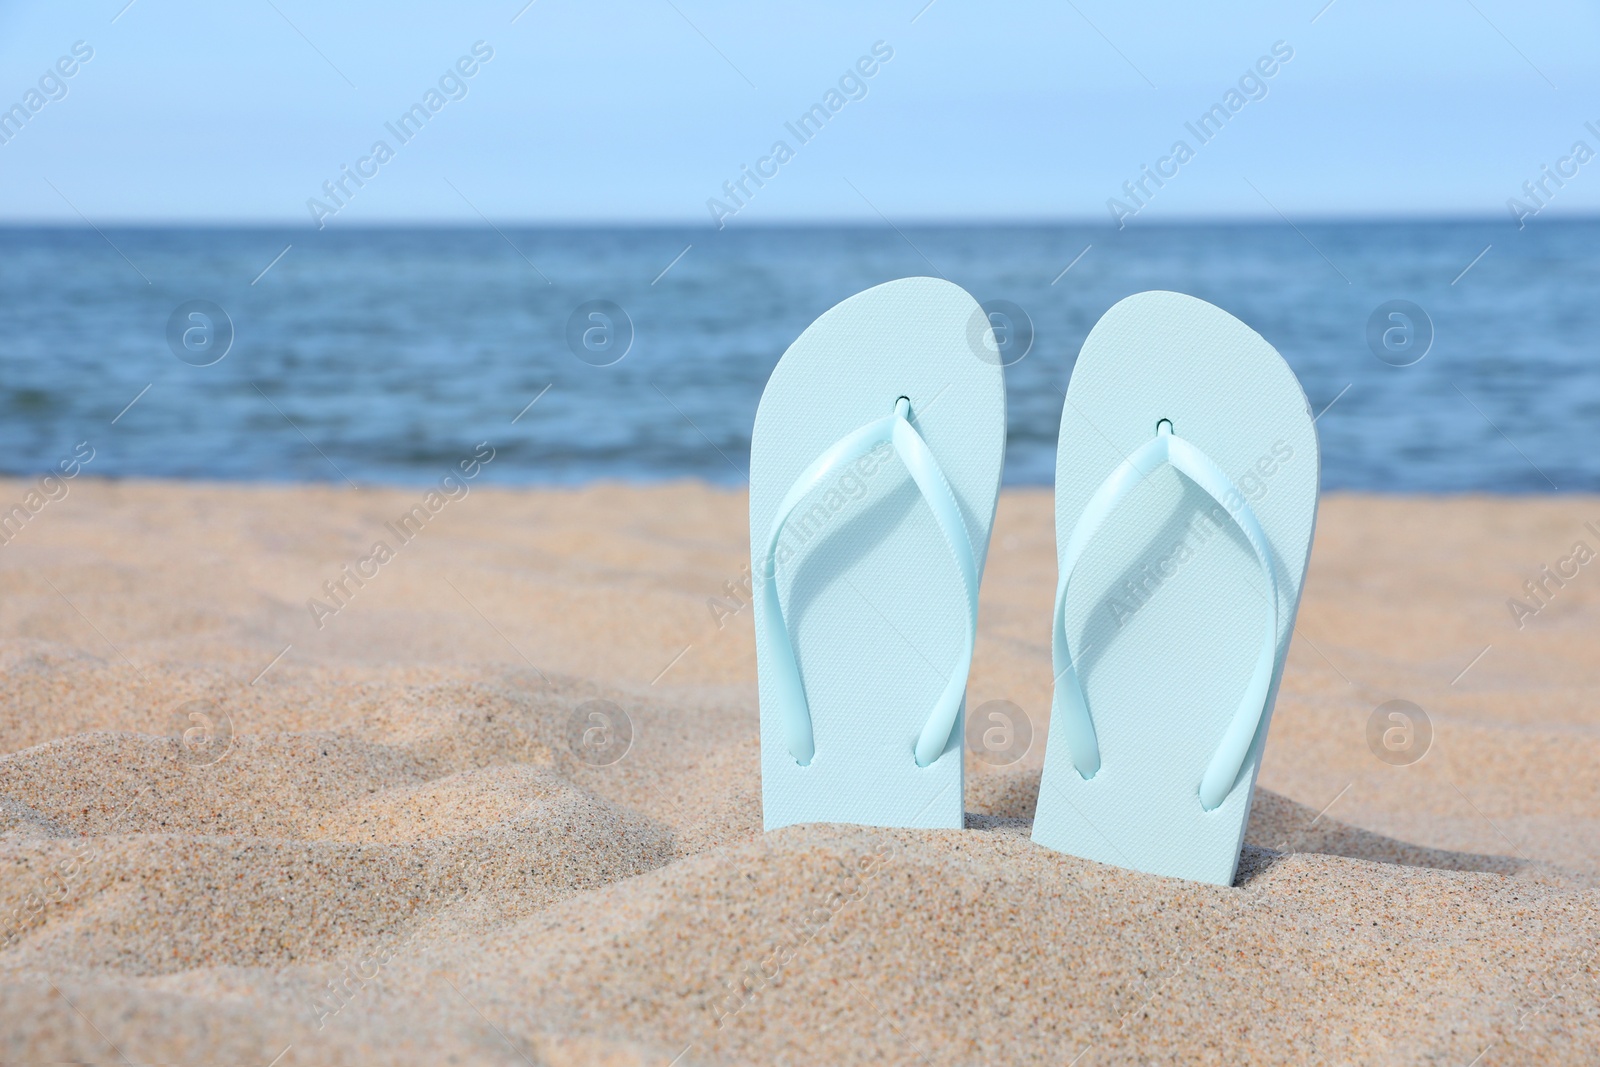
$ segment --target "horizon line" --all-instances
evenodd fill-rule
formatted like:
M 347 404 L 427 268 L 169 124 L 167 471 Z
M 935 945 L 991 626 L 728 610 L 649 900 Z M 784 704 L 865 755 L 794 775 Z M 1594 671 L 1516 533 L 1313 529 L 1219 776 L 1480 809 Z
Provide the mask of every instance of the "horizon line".
M 102 220 L 93 224 L 67 218 L 32 220 L 0 218 L 0 231 L 41 230 L 151 229 L 236 229 L 321 234 L 331 230 L 368 231 L 406 229 L 493 230 L 497 228 L 562 230 L 639 229 L 717 234 L 729 231 L 824 229 L 892 230 L 900 226 L 920 228 L 1015 228 L 1038 227 L 1107 230 L 1117 233 L 1142 229 L 1218 226 L 1293 226 L 1291 220 L 1264 215 L 1205 215 L 1136 222 L 1117 228 L 1102 217 L 1068 216 L 1030 216 L 904 217 L 899 220 L 825 217 L 752 222 L 716 229 L 704 223 L 658 219 L 503 219 L 491 222 L 444 218 L 401 218 L 343 223 L 334 227 L 315 228 L 305 224 L 252 218 L 150 219 Z M 1503 214 L 1398 213 L 1352 214 L 1296 215 L 1296 221 L 1314 225 L 1462 225 L 1510 224 Z M 1533 224 L 1600 222 L 1600 212 L 1572 211 L 1547 215 Z

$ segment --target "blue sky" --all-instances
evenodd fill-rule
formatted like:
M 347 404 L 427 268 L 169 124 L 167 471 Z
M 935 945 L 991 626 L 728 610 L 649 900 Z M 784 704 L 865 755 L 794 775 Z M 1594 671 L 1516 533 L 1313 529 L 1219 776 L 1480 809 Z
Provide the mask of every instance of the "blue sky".
M 1209 5 L 1092 1 L 980 4 L 956 0 L 778 5 L 681 0 L 398 3 L 237 0 L 226 5 L 152 0 L 25 4 L 0 0 L 0 107 L 46 100 L 0 147 L 0 222 L 246 221 L 314 227 L 318 197 L 327 227 L 397 222 L 712 222 L 714 197 L 731 210 L 728 227 L 820 219 L 1109 219 L 1108 198 L 1138 209 L 1129 226 L 1210 217 L 1445 215 L 1507 217 L 1507 201 L 1547 166 L 1577 172 L 1546 191 L 1544 217 L 1600 211 L 1600 161 L 1563 163 L 1579 139 L 1600 152 L 1600 47 L 1600 13 L 1593 4 L 1557 3 L 1538 13 L 1504 0 L 1380 4 L 1365 0 Z M 1205 144 L 1186 129 L 1280 43 L 1293 54 L 1250 85 L 1252 95 Z M 386 129 L 465 57 L 474 69 L 405 144 Z M 879 41 L 893 56 L 848 80 L 821 130 L 804 143 L 784 126 L 827 97 Z M 322 187 L 359 163 L 371 176 L 336 204 Z M 772 176 L 734 204 L 722 186 L 759 164 Z M 1159 164 L 1172 176 L 1132 202 L 1122 186 Z M 80 40 L 94 53 L 58 82 L 47 76 Z M 379 164 L 370 150 L 381 139 L 393 155 Z M 779 140 L 793 152 L 781 165 L 770 153 Z M 1180 139 L 1193 157 L 1170 161 Z M 493 59 L 471 61 L 480 40 Z

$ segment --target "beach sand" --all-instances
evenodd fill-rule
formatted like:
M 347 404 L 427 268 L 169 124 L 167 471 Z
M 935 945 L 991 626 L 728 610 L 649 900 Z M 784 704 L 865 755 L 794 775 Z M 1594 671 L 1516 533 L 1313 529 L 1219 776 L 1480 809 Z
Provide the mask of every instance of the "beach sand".
M 745 496 L 692 484 L 527 491 L 480 488 L 447 503 L 405 544 L 385 527 L 419 502 L 422 491 L 76 481 L 0 549 L 0 921 L 0 1062 L 652 1064 L 1595 1063 L 1600 1036 L 1600 563 L 1588 563 L 1519 628 L 1506 602 L 1580 540 L 1600 547 L 1598 499 L 1327 496 L 1236 886 L 1224 889 L 1133 873 L 1045 851 L 1028 839 L 1051 686 L 1048 622 L 1056 572 L 1049 492 L 1004 493 L 985 581 L 969 706 L 1009 699 L 1031 716 L 1039 736 L 1020 764 L 994 769 L 969 757 L 966 831 L 910 831 L 816 825 L 762 834 L 752 612 L 734 599 L 747 561 Z M 1431 718 L 1432 747 L 1411 765 L 1383 763 L 1366 739 L 1375 707 L 1409 699 Z M 395 551 L 336 611 L 322 589 L 382 540 Z M 597 699 L 613 703 L 611 764 L 576 742 Z M 21 500 L 27 484 L 4 481 L 0 501 Z

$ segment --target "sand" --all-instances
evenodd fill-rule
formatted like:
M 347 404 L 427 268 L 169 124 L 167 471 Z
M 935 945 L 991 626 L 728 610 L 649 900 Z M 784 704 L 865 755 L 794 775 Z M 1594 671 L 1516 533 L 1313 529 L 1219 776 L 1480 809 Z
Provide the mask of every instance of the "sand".
M 385 527 L 420 501 L 421 491 L 77 482 L 0 548 L 0 1062 L 657 1064 L 1593 1063 L 1600 1040 L 1600 563 L 1587 563 L 1519 624 L 1506 602 L 1581 541 L 1600 548 L 1600 499 L 1327 497 L 1236 886 L 1201 886 L 1100 866 L 1036 848 L 1028 838 L 1049 697 L 1053 532 L 1048 492 L 1004 493 L 985 583 L 969 706 L 1004 698 L 1030 714 L 1040 735 L 1022 762 L 998 769 L 969 758 L 968 829 L 931 832 L 814 825 L 761 833 L 752 619 L 738 592 L 747 560 L 744 495 L 692 485 L 517 491 L 481 487 L 444 507 L 406 544 Z M 1366 739 L 1374 708 L 1396 698 L 1424 708 L 1434 731 L 1427 754 L 1403 766 L 1380 761 Z M 598 699 L 614 704 L 610 754 L 576 744 Z M 322 589 L 348 566 L 375 574 L 334 601 Z M 394 558 L 361 564 L 384 539 Z

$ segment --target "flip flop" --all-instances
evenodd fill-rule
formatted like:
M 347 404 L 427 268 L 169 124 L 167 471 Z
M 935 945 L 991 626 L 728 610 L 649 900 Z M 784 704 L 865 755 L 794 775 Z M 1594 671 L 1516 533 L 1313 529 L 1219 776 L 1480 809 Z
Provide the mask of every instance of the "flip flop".
M 1048 848 L 1136 870 L 1223 885 L 1233 882 L 1260 761 L 1301 592 L 1316 517 L 1320 461 L 1312 414 L 1292 369 L 1261 336 L 1222 310 L 1187 295 L 1157 291 L 1127 297 L 1109 310 L 1086 338 L 1070 381 L 1058 442 L 1056 498 L 1059 575 L 1052 628 L 1055 681 L 1049 737 L 1032 837 Z
M 998 493 L 1006 439 L 1003 371 L 985 313 L 969 293 L 941 279 L 907 278 L 873 287 L 827 310 L 788 348 L 766 384 L 752 433 L 750 519 L 761 720 L 763 812 L 766 830 L 803 822 L 841 822 L 900 827 L 961 828 L 964 822 L 963 727 L 965 685 L 976 631 L 977 599 Z

